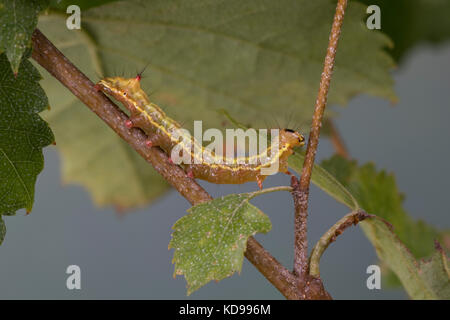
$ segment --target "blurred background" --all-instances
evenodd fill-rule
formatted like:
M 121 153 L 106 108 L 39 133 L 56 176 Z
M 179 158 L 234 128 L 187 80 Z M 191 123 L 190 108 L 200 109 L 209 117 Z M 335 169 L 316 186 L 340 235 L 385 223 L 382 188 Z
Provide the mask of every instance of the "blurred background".
M 278 299 L 283 297 L 245 259 L 241 275 L 236 274 L 218 283 L 211 282 L 187 298 L 184 277 L 173 278 L 172 252 L 167 249 L 173 223 L 187 212 L 189 203 L 173 190 L 146 208 L 121 215 L 111 208 L 98 209 L 94 206 L 88 193 L 78 185 L 61 185 L 59 154 L 53 146 L 44 150 L 45 168 L 38 178 L 34 208 L 28 217 L 21 211 L 14 217 L 4 217 L 8 230 L 5 241 L 0 248 L 0 299 L 7 299 L 251 299 Z M 445 200 L 448 195 L 450 176 L 448 172 L 450 102 L 450 44 L 437 46 L 421 45 L 414 48 L 403 60 L 400 68 L 393 72 L 399 102 L 395 106 L 384 100 L 366 96 L 358 96 L 345 108 L 330 107 L 339 113 L 336 123 L 352 156 L 361 164 L 371 160 L 379 168 L 395 173 L 400 190 L 406 195 L 405 207 L 410 214 L 440 228 L 450 228 L 450 217 Z M 330 246 L 322 258 L 321 272 L 326 288 L 335 299 L 403 299 L 407 297 L 402 289 L 368 290 L 366 286 L 366 267 L 378 263 L 374 249 L 358 227 L 351 227 Z M 274 256 L 287 266 L 291 266 L 293 259 L 293 205 L 289 193 L 271 193 L 252 202 L 270 216 L 273 226 L 271 233 L 255 236 Z M 309 223 L 310 247 L 333 224 L 346 213 L 347 209 L 313 186 L 311 196 Z M 200 182 L 213 196 L 255 190 L 255 184 L 223 186 Z M 80 266 L 82 289 L 69 291 L 66 287 L 66 267 L 73 264 Z M 319 146 L 318 160 L 331 156 L 334 151 L 329 141 L 323 138 Z M 265 187 L 289 184 L 288 176 L 280 174 L 266 180 Z

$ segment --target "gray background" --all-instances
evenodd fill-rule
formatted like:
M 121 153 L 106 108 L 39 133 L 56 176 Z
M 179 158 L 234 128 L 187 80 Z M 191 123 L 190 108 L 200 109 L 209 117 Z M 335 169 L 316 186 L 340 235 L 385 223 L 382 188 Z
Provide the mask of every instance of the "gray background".
M 47 147 L 45 151 L 45 169 L 38 179 L 34 211 L 27 217 L 22 211 L 14 217 L 5 217 L 8 232 L 4 243 L 0 248 L 0 298 L 114 299 L 118 298 L 157 299 L 277 299 L 282 297 L 256 270 L 251 264 L 245 260 L 242 273 L 217 283 L 210 283 L 189 297 L 185 295 L 185 280 L 181 277 L 173 278 L 172 252 L 167 249 L 173 223 L 184 214 L 189 205 L 178 193 L 172 191 L 149 207 L 120 217 L 111 209 L 97 209 L 84 189 L 75 185 L 62 186 L 60 176 L 60 159 L 54 147 Z M 450 227 L 448 208 L 444 203 L 448 195 L 448 180 L 450 97 L 450 45 L 438 47 L 422 46 L 413 51 L 394 73 L 396 91 L 401 102 L 394 106 L 381 99 L 363 96 L 353 99 L 347 108 L 330 106 L 341 114 L 336 122 L 353 157 L 361 162 L 374 161 L 378 168 L 384 168 L 395 173 L 400 188 L 406 195 L 405 207 L 413 216 L 443 228 Z M 322 259 L 321 271 L 326 287 L 335 299 L 352 299 L 407 298 L 402 290 L 385 289 L 369 291 L 366 287 L 366 267 L 377 262 L 374 250 L 359 228 L 350 228 L 330 247 Z M 275 193 L 254 200 L 272 219 L 273 230 L 266 235 L 258 235 L 257 239 L 285 265 L 291 266 L 293 257 L 292 201 L 288 193 Z M 348 210 L 313 186 L 311 197 L 309 235 L 311 245 Z M 82 272 L 82 290 L 66 290 L 66 267 L 71 264 L 80 265 Z M 213 196 L 255 189 L 254 183 L 240 186 L 222 186 L 203 183 Z M 328 141 L 322 140 L 319 147 L 318 160 L 332 155 L 332 147 Z M 266 187 L 290 183 L 288 177 L 280 174 L 267 180 Z

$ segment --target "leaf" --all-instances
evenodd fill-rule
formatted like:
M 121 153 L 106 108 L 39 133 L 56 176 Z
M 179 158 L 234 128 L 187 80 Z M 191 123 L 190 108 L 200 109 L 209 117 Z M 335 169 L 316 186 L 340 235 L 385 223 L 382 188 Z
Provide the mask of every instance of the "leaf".
M 359 206 L 368 212 L 386 220 L 394 226 L 395 234 L 386 226 L 385 222 L 371 219 L 365 221 L 360 224 L 366 234 L 376 249 L 379 257 L 397 276 L 411 297 L 418 299 L 434 297 L 434 293 L 423 288 L 429 285 L 424 279 L 418 276 L 419 271 L 416 259 L 430 256 L 433 252 L 432 242 L 436 239 L 442 239 L 445 233 L 437 230 L 421 221 L 414 221 L 401 206 L 404 198 L 398 191 L 394 176 L 383 171 L 377 172 L 373 164 L 369 164 L 359 167 L 355 161 L 350 161 L 338 156 L 334 156 L 330 159 L 322 162 L 322 166 L 339 179 L 342 184 L 354 197 L 358 202 Z M 419 293 L 423 289 L 423 296 Z
M 47 123 L 43 121 L 37 113 L 48 107 L 47 97 L 39 84 L 40 76 L 36 69 L 26 60 L 22 61 L 19 75 L 15 78 L 5 54 L 0 54 L 0 72 L 2 76 L 0 80 L 0 215 L 10 215 L 20 208 L 26 208 L 27 211 L 31 211 L 34 198 L 34 187 L 37 176 L 43 169 L 43 159 L 42 148 L 55 141 L 53 135 Z M 1 221 L 0 239 L 4 234 L 4 225 Z
M 381 12 L 381 30 L 393 40 L 394 46 L 388 49 L 389 53 L 393 56 L 396 61 L 400 61 L 409 51 L 418 45 L 423 43 L 432 44 L 439 44 L 450 39 L 450 21 L 448 17 L 450 10 L 450 2 L 446 0 L 394 0 L 361 0 L 368 5 L 379 5 Z
M 317 165 L 313 167 L 312 182 L 339 201 L 353 210 L 362 207 L 368 212 L 375 214 L 379 217 L 383 217 L 394 224 L 396 232 L 407 246 L 411 248 L 418 258 L 432 254 L 431 244 L 433 240 L 440 237 L 439 233 L 434 229 L 421 221 L 415 222 L 403 211 L 401 204 L 404 197 L 398 193 L 393 176 L 382 172 L 378 174 L 372 164 L 358 168 L 355 161 L 349 161 L 337 156 L 335 156 L 321 164 L 330 172 Z M 399 278 L 409 295 L 415 299 L 433 299 L 449 297 L 436 292 L 436 285 L 432 284 L 428 278 L 423 278 L 414 256 L 392 231 L 385 222 L 377 219 L 369 219 L 361 222 L 362 228 L 376 249 L 378 255 Z M 353 217 L 355 212 L 344 217 L 325 234 L 316 245 L 313 250 L 311 270 L 318 276 L 319 272 L 318 263 L 323 252 L 332 240 L 336 232 L 343 224 L 347 223 L 348 217 Z M 289 158 L 289 166 L 300 174 L 303 166 L 304 156 L 297 153 Z M 439 279 L 448 284 L 448 279 L 440 275 Z M 447 292 L 448 288 L 440 291 Z
M 436 251 L 431 258 L 427 261 L 421 261 L 419 266 L 421 275 L 429 285 L 431 289 L 434 293 L 436 297 L 443 299 L 450 299 L 450 275 L 449 260 L 442 248 L 438 245 Z
M 439 232 L 435 229 L 422 221 L 416 221 L 409 216 L 402 206 L 404 197 L 398 190 L 394 176 L 383 171 L 377 172 L 374 165 L 369 163 L 358 168 L 356 161 L 350 161 L 338 156 L 334 156 L 330 159 L 322 162 L 322 166 L 326 168 L 331 174 L 336 176 L 349 191 L 357 200 L 361 208 L 368 212 L 376 215 L 385 219 L 395 227 L 395 232 L 403 243 L 410 249 L 416 258 L 420 258 L 428 256 L 432 253 L 432 244 L 434 240 L 441 237 Z
M 50 8 L 62 11 L 65 13 L 68 6 L 75 4 L 76 5 L 79 6 L 82 11 L 94 7 L 100 6 L 110 2 L 119 1 L 117 0 L 80 0 L 76 1 L 76 3 L 72 0 L 50 0 Z
M 250 199 L 255 196 L 254 192 L 244 194 L 233 194 L 194 206 L 188 210 L 189 214 L 178 220 L 173 227 L 174 231 L 169 247 L 175 249 L 173 261 L 175 268 L 174 275 L 184 275 L 188 284 L 188 295 L 212 280 L 218 281 L 230 276 L 236 271 L 240 272 L 248 238 L 258 232 L 267 233 L 271 228 L 271 223 L 268 217 L 256 207 L 249 203 Z
M 48 6 L 48 0 L 0 0 L 0 24 L 1 28 L 0 37 L 0 53 L 6 50 L 6 54 L 11 64 L 12 69 L 15 74 L 19 71 L 19 66 L 26 50 L 31 48 L 31 36 L 37 24 L 37 14 Z
M 416 299 L 450 299 L 450 274 L 448 268 L 448 261 L 443 251 L 434 254 L 430 262 L 424 263 L 418 263 L 410 252 L 396 236 L 385 222 L 375 219 L 360 222 L 363 229 L 375 247 L 378 255 L 399 278 L 405 289 L 411 298 Z
M 41 17 L 39 27 L 52 42 L 92 79 L 98 79 L 97 75 L 121 75 L 133 76 L 149 62 L 142 88 L 171 116 L 191 129 L 194 120 L 203 120 L 204 128 L 230 126 L 221 110 L 225 110 L 232 116 L 239 116 L 239 122 L 265 128 L 268 122 L 283 122 L 290 113 L 297 125 L 305 124 L 311 117 L 336 2 L 331 0 L 236 1 L 205 0 L 201 1 L 131 1 L 114 2 L 82 12 L 82 32 L 64 28 L 66 15 L 53 14 Z M 393 65 L 392 61 L 382 48 L 391 44 L 388 38 L 378 33 L 369 32 L 360 21 L 365 15 L 364 7 L 357 3 L 350 3 L 336 64 L 334 83 L 329 96 L 330 103 L 346 103 L 350 97 L 362 92 L 395 100 L 389 70 Z M 65 154 L 75 143 L 67 143 L 62 132 L 72 117 L 83 123 L 89 123 L 92 116 L 62 96 L 61 87 L 51 85 L 46 88 L 56 114 L 65 109 L 65 117 L 50 117 L 49 121 L 55 129 L 60 145 L 66 145 Z M 101 183 L 89 183 L 78 180 L 90 189 L 96 199 L 100 197 L 105 204 L 119 196 L 111 190 L 108 197 L 96 195 L 109 187 Z M 70 151 L 70 157 L 64 154 L 65 168 L 76 168 L 85 156 L 81 148 Z M 119 171 L 113 158 L 102 157 L 102 150 L 96 150 L 95 156 L 108 173 Z M 87 140 L 85 147 L 101 149 L 88 141 L 95 138 L 88 132 L 76 136 L 78 145 Z M 84 175 L 98 178 L 105 172 L 84 164 Z M 142 181 L 142 186 L 150 193 L 155 183 Z M 125 185 L 131 181 L 123 174 L 116 184 Z M 65 181 L 72 182 L 75 174 L 68 175 L 65 169 Z M 97 139 L 106 139 L 106 134 L 114 134 L 106 129 Z M 145 201 L 139 197 L 136 203 L 129 202 L 128 207 Z M 76 131 L 69 134 L 75 138 Z

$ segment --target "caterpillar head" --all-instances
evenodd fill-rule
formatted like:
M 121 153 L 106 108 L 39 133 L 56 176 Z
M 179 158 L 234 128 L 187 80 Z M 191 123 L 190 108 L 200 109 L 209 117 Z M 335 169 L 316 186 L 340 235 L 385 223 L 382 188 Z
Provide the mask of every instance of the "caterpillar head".
M 132 78 L 112 77 L 108 77 L 101 80 L 95 85 L 95 88 L 102 91 L 107 94 L 109 94 L 129 108 L 133 107 L 132 103 L 138 103 L 144 100 L 148 100 L 148 98 L 143 90 L 141 90 L 140 84 L 141 76 L 139 75 L 136 77 Z
M 279 134 L 280 142 L 280 144 L 284 146 L 286 145 L 292 148 L 294 147 L 298 147 L 303 146 L 305 142 L 305 138 L 298 132 L 291 129 L 282 129 Z

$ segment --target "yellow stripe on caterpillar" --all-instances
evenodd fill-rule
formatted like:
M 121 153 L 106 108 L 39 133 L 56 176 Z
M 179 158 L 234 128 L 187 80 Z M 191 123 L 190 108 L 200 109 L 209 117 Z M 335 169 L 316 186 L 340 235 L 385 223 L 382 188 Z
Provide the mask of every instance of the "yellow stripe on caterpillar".
M 204 147 L 194 137 L 182 135 L 183 140 L 188 139 L 181 144 L 181 149 L 189 154 L 193 161 L 182 164 L 190 177 L 202 179 L 213 183 L 234 184 L 239 184 L 251 181 L 257 181 L 260 188 L 262 188 L 262 183 L 266 176 L 261 171 L 278 161 L 278 171 L 287 173 L 287 157 L 293 153 L 293 148 L 304 145 L 305 138 L 295 130 L 283 129 L 279 132 L 279 142 L 280 148 L 272 155 L 272 145 L 258 154 L 244 157 L 230 157 L 219 155 Z M 148 97 L 140 86 L 141 76 L 133 78 L 111 77 L 100 80 L 95 87 L 103 92 L 112 96 L 124 105 L 131 113 L 130 118 L 127 122 L 127 126 L 141 128 L 149 137 L 148 146 L 159 146 L 170 155 L 175 146 L 179 144 L 181 127 L 176 121 L 168 117 L 160 107 L 150 102 Z M 261 162 L 262 159 L 266 159 L 270 150 L 270 161 Z M 203 160 L 206 153 L 208 161 Z M 200 151 L 195 153 L 192 149 Z M 186 143 L 189 139 L 190 144 Z

